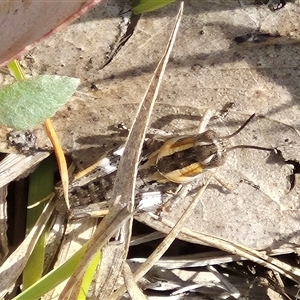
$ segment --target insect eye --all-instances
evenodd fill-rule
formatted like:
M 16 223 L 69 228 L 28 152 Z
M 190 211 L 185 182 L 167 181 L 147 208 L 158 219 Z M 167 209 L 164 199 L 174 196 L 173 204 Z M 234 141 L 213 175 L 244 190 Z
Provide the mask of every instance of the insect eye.
M 207 163 L 206 168 L 215 168 L 221 166 L 225 163 L 226 157 L 226 155 L 224 151 L 221 156 L 219 154 L 215 153 L 210 157 L 208 159 L 210 160 L 208 164 Z

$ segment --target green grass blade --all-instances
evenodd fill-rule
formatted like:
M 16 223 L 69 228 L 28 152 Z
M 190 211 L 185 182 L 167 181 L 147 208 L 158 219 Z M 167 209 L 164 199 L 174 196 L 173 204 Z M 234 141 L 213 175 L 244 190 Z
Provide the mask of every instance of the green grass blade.
M 20 64 L 18 60 L 14 59 L 8 63 L 8 67 L 11 73 L 16 79 L 20 81 L 21 80 L 25 80 L 26 78 L 26 77 L 25 73 Z
M 101 252 L 99 251 L 94 257 L 88 267 L 83 278 L 81 285 L 80 293 L 79 294 L 77 300 L 85 300 L 90 286 L 101 258 Z
M 62 282 L 72 275 L 74 272 L 86 250 L 86 246 L 83 246 L 80 250 L 76 252 L 73 256 L 62 265 L 56 269 L 50 272 L 30 287 L 14 298 L 12 300 L 20 300 L 37 299 L 53 289 Z
M 169 4 L 176 1 L 177 0 L 141 0 L 139 4 L 132 9 L 133 13 L 135 14 L 139 14 L 147 12 L 150 12 L 158 9 L 168 5 Z
M 55 158 L 52 155 L 42 162 L 39 166 L 30 176 L 29 188 L 28 197 L 28 206 L 30 207 L 27 211 L 27 218 L 26 231 L 29 232 L 32 228 L 42 212 L 45 206 L 45 202 L 39 203 L 38 202 L 46 197 L 53 192 L 54 184 Z M 47 226 L 44 231 L 41 235 L 29 259 L 23 272 L 23 288 L 26 289 L 34 283 L 41 278 L 43 271 L 47 232 Z

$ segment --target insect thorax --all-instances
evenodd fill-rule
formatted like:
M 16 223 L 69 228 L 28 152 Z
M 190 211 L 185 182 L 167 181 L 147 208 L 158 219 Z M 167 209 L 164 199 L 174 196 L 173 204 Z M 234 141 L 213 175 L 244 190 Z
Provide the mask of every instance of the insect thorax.
M 177 170 L 183 170 L 183 172 L 192 166 L 191 168 L 195 169 L 195 172 L 201 173 L 208 168 L 214 168 L 223 164 L 224 165 L 227 142 L 227 140 L 223 140 L 212 130 L 205 131 L 207 132 L 192 136 L 186 136 L 174 138 L 170 140 L 162 147 L 163 151 L 158 155 L 157 166 L 157 170 L 164 175 Z M 193 176 L 192 169 L 187 172 L 191 172 L 190 176 Z

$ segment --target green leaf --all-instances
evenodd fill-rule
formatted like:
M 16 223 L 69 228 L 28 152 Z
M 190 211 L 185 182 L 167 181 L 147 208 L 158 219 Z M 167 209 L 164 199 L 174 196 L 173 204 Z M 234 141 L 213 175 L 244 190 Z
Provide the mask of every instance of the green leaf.
M 139 4 L 140 5 L 135 6 L 132 10 L 134 14 L 139 14 L 156 10 L 165 6 L 171 3 L 177 1 L 175 0 L 141 0 Z
M 32 78 L 32 79 L 20 81 L 4 87 L 0 89 L 0 123 L 5 126 L 21 130 L 26 130 L 41 123 L 48 118 L 54 115 L 56 111 L 64 105 L 70 98 L 77 88 L 80 82 L 79 79 L 64 76 L 50 75 L 45 75 Z

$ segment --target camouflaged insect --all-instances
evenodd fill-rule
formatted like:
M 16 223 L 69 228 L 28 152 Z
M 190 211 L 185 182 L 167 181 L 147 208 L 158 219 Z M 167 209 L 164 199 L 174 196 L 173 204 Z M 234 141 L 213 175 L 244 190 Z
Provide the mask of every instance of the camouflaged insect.
M 171 137 L 155 137 L 144 142 L 138 173 L 136 188 L 136 207 L 137 211 L 154 211 L 169 199 L 172 194 L 176 193 L 180 184 L 184 184 L 193 180 L 207 170 L 215 168 L 224 164 L 227 152 L 240 148 L 248 148 L 268 151 L 272 151 L 275 149 L 248 145 L 241 145 L 229 146 L 228 140 L 240 132 L 250 121 L 254 117 L 254 113 L 237 131 L 230 135 L 221 137 L 214 130 L 208 130 L 202 133 L 194 135 L 187 135 Z M 81 172 L 75 176 L 70 186 L 70 198 L 73 208 L 77 207 L 72 215 L 76 216 L 91 215 L 89 204 L 109 200 L 116 171 L 125 147 L 123 146 L 110 151 L 96 163 L 88 169 L 83 177 Z

